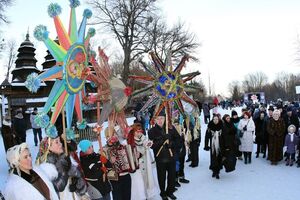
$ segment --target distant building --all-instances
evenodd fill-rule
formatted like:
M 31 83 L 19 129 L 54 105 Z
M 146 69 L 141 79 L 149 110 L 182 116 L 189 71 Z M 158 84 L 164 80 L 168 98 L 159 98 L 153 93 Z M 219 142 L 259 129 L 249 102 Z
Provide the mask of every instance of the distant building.
M 14 116 L 14 111 L 19 108 L 23 110 L 26 118 L 28 118 L 34 106 L 35 107 L 40 107 L 44 106 L 45 102 L 47 101 L 47 97 L 50 91 L 53 84 L 48 84 L 42 83 L 40 88 L 37 93 L 31 93 L 25 86 L 25 82 L 28 75 L 34 72 L 39 73 L 41 72 L 36 66 L 37 61 L 35 57 L 35 48 L 33 44 L 29 38 L 29 33 L 27 33 L 24 43 L 23 41 L 18 49 L 17 58 L 15 62 L 15 68 L 11 72 L 11 79 L 8 77 L 1 83 L 0 88 L 1 98 L 1 116 L 4 116 L 7 112 L 10 116 Z M 45 63 L 50 62 L 46 59 Z

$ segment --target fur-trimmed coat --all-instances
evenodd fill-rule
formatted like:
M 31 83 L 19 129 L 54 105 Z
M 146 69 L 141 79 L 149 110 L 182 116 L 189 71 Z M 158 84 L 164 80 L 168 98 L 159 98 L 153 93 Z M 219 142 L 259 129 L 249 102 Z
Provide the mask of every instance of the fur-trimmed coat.
M 55 167 L 55 171 L 49 171 L 49 169 L 42 166 L 41 166 L 44 171 L 50 178 L 53 184 L 55 189 L 59 192 L 59 196 L 61 200 L 73 199 L 78 200 L 82 199 L 82 196 L 85 196 L 87 191 L 87 185 L 84 179 L 82 174 L 77 167 L 71 160 L 69 156 L 65 156 L 64 154 L 60 155 L 57 155 L 53 153 L 49 153 L 47 157 L 47 163 L 51 164 Z M 55 177 L 55 174 L 59 174 L 57 175 Z
M 8 178 L 8 183 L 7 181 L 6 187 L 3 192 L 3 194 L 6 200 L 23 200 L 27 199 L 36 200 L 45 200 L 45 197 L 32 185 L 20 176 L 14 174 L 10 174 Z M 44 168 L 48 170 L 53 176 L 57 176 L 58 174 L 53 165 L 45 163 L 45 164 L 40 165 L 40 167 L 34 167 L 33 170 L 37 173 L 47 186 L 49 190 L 51 200 L 59 200 L 59 198 L 50 180 L 50 177 L 45 174 L 44 170 L 41 170 Z

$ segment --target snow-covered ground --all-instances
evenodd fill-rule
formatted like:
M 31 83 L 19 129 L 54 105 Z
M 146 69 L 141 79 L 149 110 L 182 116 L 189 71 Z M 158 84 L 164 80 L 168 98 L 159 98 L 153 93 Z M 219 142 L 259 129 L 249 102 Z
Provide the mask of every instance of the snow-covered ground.
M 190 168 L 187 162 L 185 168 L 186 178 L 190 180 L 190 184 L 180 184 L 182 185 L 175 194 L 179 200 L 193 200 L 197 199 L 208 200 L 280 200 L 295 200 L 300 198 L 300 168 L 285 166 L 285 163 L 283 162 L 276 166 L 271 165 L 266 159 L 261 158 L 255 158 L 255 155 L 252 155 L 252 164 L 246 165 L 241 161 L 237 161 L 237 166 L 235 172 L 227 173 L 223 170 L 221 171 L 219 180 L 211 177 L 211 172 L 208 168 L 209 164 L 209 152 L 203 151 L 204 137 L 206 126 L 202 120 L 202 140 L 199 152 L 199 167 L 195 168 Z M 0 190 L 3 190 L 7 176 L 8 166 L 6 161 L 2 138 L 0 141 L 0 158 L 3 162 L 0 162 Z M 27 142 L 29 145 L 33 158 L 35 158 L 39 147 L 34 147 L 33 135 L 31 130 L 27 130 Z M 231 110 L 225 110 L 219 109 L 219 113 L 224 114 L 230 114 Z M 236 110 L 239 114 L 242 108 L 237 108 Z M 128 120 L 129 124 L 132 123 L 132 118 Z M 94 143 L 97 149 L 97 143 Z

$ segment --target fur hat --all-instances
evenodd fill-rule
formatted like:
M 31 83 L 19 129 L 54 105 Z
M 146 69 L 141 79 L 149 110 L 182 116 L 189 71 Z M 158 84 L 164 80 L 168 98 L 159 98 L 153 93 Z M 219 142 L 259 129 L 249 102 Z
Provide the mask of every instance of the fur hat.
M 273 106 L 269 106 L 268 110 L 274 111 L 274 107 Z
M 8 149 L 6 155 L 7 162 L 8 162 L 11 169 L 19 169 L 19 165 L 20 157 L 21 153 L 26 149 L 29 149 L 26 143 L 23 143 L 19 145 L 16 145 Z
M 88 140 L 82 140 L 79 142 L 79 146 L 82 152 L 86 153 L 88 149 L 92 146 L 92 142 Z

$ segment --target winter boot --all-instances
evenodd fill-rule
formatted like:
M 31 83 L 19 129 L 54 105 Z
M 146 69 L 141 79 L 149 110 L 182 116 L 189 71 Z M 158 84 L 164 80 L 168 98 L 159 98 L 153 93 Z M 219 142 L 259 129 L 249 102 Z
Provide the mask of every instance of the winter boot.
M 186 177 L 180 177 L 179 180 L 180 183 L 189 183 L 190 181 L 186 179 L 184 178 Z
M 292 159 L 290 159 L 290 164 L 288 165 L 293 166 L 293 164 L 294 160 Z
M 178 181 L 178 177 L 176 177 L 175 182 L 175 187 L 180 187 L 181 186 L 179 182 Z
M 220 179 L 219 174 L 218 172 L 216 175 L 216 179 Z
M 248 152 L 248 162 L 250 165 L 251 162 L 252 152 Z
M 247 164 L 248 160 L 247 158 L 248 156 L 247 152 L 243 152 L 244 156 L 244 163 Z
M 290 162 L 289 164 L 289 160 L 286 161 L 286 166 L 289 166 Z
M 214 171 L 212 174 L 213 179 L 215 176 L 216 178 L 216 173 Z

